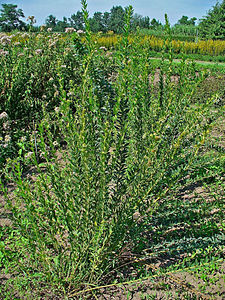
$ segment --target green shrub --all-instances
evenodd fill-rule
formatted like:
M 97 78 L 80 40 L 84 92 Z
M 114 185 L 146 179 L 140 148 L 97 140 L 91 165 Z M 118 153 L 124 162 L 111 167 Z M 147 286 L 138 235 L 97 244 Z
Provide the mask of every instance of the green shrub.
M 193 106 L 191 100 L 194 88 L 202 78 L 202 74 L 196 74 L 193 65 L 183 61 L 177 69 L 179 79 L 176 85 L 172 78 L 173 71 L 171 38 L 169 46 L 169 62 L 162 59 L 160 70 L 160 79 L 158 93 L 154 92 L 155 88 L 154 83 L 149 83 L 149 78 L 152 78 L 151 61 L 147 54 L 148 50 L 137 42 L 138 36 L 130 46 L 128 39 L 129 23 L 132 12 L 131 6 L 127 10 L 123 38 L 113 58 L 116 72 L 114 79 L 109 81 L 110 89 L 99 86 L 99 78 L 105 78 L 104 72 L 96 72 L 97 61 L 104 55 L 104 50 L 96 49 L 91 40 L 86 1 L 82 0 L 83 12 L 86 27 L 85 42 L 86 47 L 80 62 L 81 68 L 79 85 L 65 84 L 67 74 L 58 67 L 56 72 L 58 80 L 59 101 L 54 114 L 59 140 L 53 134 L 52 114 L 44 108 L 43 117 L 31 141 L 30 153 L 24 157 L 26 150 L 23 145 L 15 162 L 6 168 L 7 176 L 17 184 L 14 201 L 7 200 L 13 215 L 14 225 L 18 233 L 18 239 L 23 239 L 25 246 L 18 247 L 25 258 L 18 263 L 18 269 L 28 276 L 32 273 L 44 274 L 46 282 L 64 289 L 65 293 L 104 281 L 115 267 L 119 265 L 121 254 L 129 248 L 129 232 L 135 221 L 134 215 L 137 211 L 142 215 L 147 213 L 151 214 L 157 206 L 159 199 L 172 189 L 176 189 L 176 183 L 189 167 L 202 144 L 214 117 L 208 123 L 208 115 L 211 104 L 208 100 L 203 103 Z M 30 158 L 35 167 L 36 174 L 32 180 L 23 176 L 23 162 Z M 39 153 L 46 162 L 40 164 Z M 63 150 L 59 143 L 63 141 L 66 146 Z

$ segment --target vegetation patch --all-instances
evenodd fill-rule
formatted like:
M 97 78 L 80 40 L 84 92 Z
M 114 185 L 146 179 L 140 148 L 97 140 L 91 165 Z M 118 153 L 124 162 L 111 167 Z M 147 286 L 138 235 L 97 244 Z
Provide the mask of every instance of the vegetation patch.
M 4 299 L 46 299 L 102 299 L 106 298 L 173 299 L 222 299 L 224 295 L 223 283 L 224 277 L 224 162 L 224 74 L 215 69 L 210 71 L 182 58 L 179 62 L 174 62 L 174 44 L 167 16 L 165 26 L 167 39 L 162 40 L 162 55 L 159 61 L 152 60 L 149 44 L 140 42 L 140 35 L 133 35 L 130 40 L 130 27 L 133 11 L 131 6 L 125 10 L 123 33 L 117 42 L 117 47 L 113 50 L 100 46 L 92 34 L 86 1 L 82 0 L 82 15 L 85 25 L 84 31 L 80 32 L 70 29 L 63 35 L 46 30 L 38 34 L 33 32 L 2 35 L 0 83 L 1 88 L 0 117 L 1 184 L 0 207 L 0 259 L 1 281 L 0 292 Z

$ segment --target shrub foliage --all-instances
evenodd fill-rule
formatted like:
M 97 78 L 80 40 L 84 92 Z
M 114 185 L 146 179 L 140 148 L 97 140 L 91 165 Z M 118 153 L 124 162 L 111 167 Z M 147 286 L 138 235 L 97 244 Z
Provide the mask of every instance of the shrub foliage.
M 224 27 L 225 19 L 225 0 L 223 0 L 221 3 L 217 2 L 216 4 L 201 21 L 199 25 L 199 32 L 201 36 L 207 39 L 220 40 L 224 40 L 225 38 L 225 25 Z
M 137 38 L 129 42 L 129 27 L 132 10 L 130 6 L 126 11 L 124 33 L 116 51 L 112 53 L 98 47 L 92 40 L 88 18 L 87 3 L 83 0 L 83 13 L 86 29 L 83 43 L 78 35 L 74 34 L 68 39 L 67 35 L 61 39 L 56 35 L 43 34 L 34 39 L 32 35 L 22 45 L 6 44 L 4 51 L 9 51 L 1 62 L 5 70 L 1 77 L 1 84 L 3 88 L 1 107 L 12 120 L 28 121 L 29 142 L 17 139 L 18 157 L 9 162 L 5 170 L 7 177 L 17 185 L 13 201 L 8 196 L 8 204 L 13 214 L 13 219 L 19 241 L 16 245 L 21 256 L 15 267 L 25 274 L 41 273 L 47 282 L 64 288 L 67 292 L 73 288 L 80 289 L 85 285 L 102 282 L 119 263 L 121 254 L 130 246 L 130 230 L 135 222 L 134 216 L 137 212 L 141 215 L 153 213 L 159 201 L 168 191 L 176 189 L 177 183 L 190 166 L 203 143 L 215 116 L 209 113 L 212 101 L 204 101 L 200 104 L 193 105 L 192 100 L 194 89 L 203 78 L 203 74 L 195 72 L 194 65 L 183 60 L 176 70 L 177 82 L 173 79 L 172 39 L 168 37 L 168 43 L 164 43 L 164 50 L 168 49 L 170 55 L 169 62 L 162 58 L 158 87 L 153 81 L 155 70 L 151 68 L 151 60 L 148 55 L 148 48 L 139 43 Z M 23 169 L 30 159 L 36 173 L 32 178 L 26 177 Z M 7 149 L 4 135 L 4 145 L 3 149 Z M 3 188 L 7 198 L 7 187 Z M 168 22 L 166 30 L 170 33 Z

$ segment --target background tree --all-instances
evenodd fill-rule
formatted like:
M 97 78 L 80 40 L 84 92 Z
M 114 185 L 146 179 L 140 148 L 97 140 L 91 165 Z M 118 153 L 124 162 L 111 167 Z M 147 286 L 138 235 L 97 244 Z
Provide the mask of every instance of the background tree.
M 110 21 L 110 14 L 109 12 L 105 12 L 103 15 L 102 20 L 103 28 L 103 32 L 107 32 L 111 29 L 109 29 Z
M 195 25 L 195 23 L 197 19 L 196 17 L 193 17 L 189 19 L 189 17 L 183 15 L 173 27 L 172 29 L 172 33 L 176 35 L 194 36 L 195 36 L 197 32 L 197 28 Z
M 52 28 L 54 30 L 56 27 L 58 21 L 57 20 L 55 16 L 51 15 L 50 15 L 46 18 L 45 22 L 46 26 Z
M 161 27 L 162 27 L 162 25 L 159 21 L 154 18 L 153 18 L 150 23 L 150 28 L 156 30 Z
M 144 28 L 149 29 L 150 25 L 150 21 L 149 17 L 143 17 L 143 16 L 138 14 L 134 14 L 134 15 L 131 20 L 131 28 L 132 30 L 136 30 L 138 26 L 141 30 L 142 29 Z
M 197 19 L 196 17 L 193 17 L 189 19 L 187 16 L 182 16 L 181 19 L 178 20 L 177 25 L 182 25 L 191 26 L 195 26 L 195 23 Z
M 70 18 L 69 17 L 70 25 L 70 26 L 76 29 L 77 30 L 84 30 L 84 22 L 83 15 L 81 11 L 77 11 L 77 13 L 76 14 L 72 14 Z
M 1 12 L 0 17 L 0 27 L 2 31 L 9 32 L 13 30 L 17 29 L 21 30 L 23 27 L 26 28 L 26 24 L 21 20 L 19 19 L 25 17 L 23 12 L 22 9 L 17 9 L 17 5 L 9 4 L 2 4 L 2 8 L 0 11 Z
M 191 25 L 195 26 L 197 24 L 195 24 L 197 20 L 197 18 L 195 17 L 193 17 L 189 20 L 190 24 Z
M 141 24 L 142 28 L 144 28 L 149 29 L 150 27 L 150 19 L 147 15 L 147 17 L 142 17 L 142 26 Z
M 136 30 L 137 27 L 141 28 L 141 24 L 142 16 L 138 14 L 134 14 L 131 20 L 131 28 L 132 30 Z
M 90 19 L 90 22 L 91 30 L 94 32 L 104 31 L 104 27 L 103 16 L 101 12 L 95 12 L 93 16 L 94 17 Z
M 220 39 L 224 40 L 225 38 L 225 0 L 223 0 L 222 3 L 217 2 L 217 4 L 210 10 L 208 12 L 207 16 L 206 16 L 202 19 L 201 20 L 199 24 L 199 33 L 203 38 L 212 39 Z
M 61 32 L 65 32 L 65 28 L 69 27 L 69 25 L 68 21 L 66 17 L 65 18 L 64 16 L 62 21 L 60 20 L 58 21 L 56 26 L 55 31 Z
M 125 10 L 120 6 L 113 6 L 111 10 L 110 9 L 110 14 L 109 29 L 111 30 L 115 33 L 122 33 L 122 31 L 124 26 L 124 22 Z

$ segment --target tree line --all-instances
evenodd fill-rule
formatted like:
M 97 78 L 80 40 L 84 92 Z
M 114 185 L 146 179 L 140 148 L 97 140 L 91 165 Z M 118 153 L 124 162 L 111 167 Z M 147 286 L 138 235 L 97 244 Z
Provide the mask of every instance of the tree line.
M 218 3 L 208 12 L 206 16 L 201 19 L 198 27 L 196 24 L 197 18 L 194 17 L 190 18 L 183 16 L 178 21 L 172 28 L 174 34 L 192 35 L 198 30 L 200 36 L 204 38 L 221 39 L 225 39 L 225 0 L 223 0 L 222 3 Z M 95 12 L 89 20 L 91 29 L 94 33 L 102 31 L 101 32 L 106 33 L 110 31 L 119 34 L 123 32 L 125 9 L 121 6 L 113 6 L 109 12 Z M 20 19 L 25 17 L 22 9 L 18 9 L 16 4 L 2 4 L 2 8 L 0 11 L 0 27 L 1 31 L 8 32 L 15 30 L 23 30 L 40 31 L 40 26 L 35 26 L 35 18 L 32 16 L 27 19 L 28 24 Z M 77 11 L 68 18 L 64 16 L 62 20 L 59 20 L 52 14 L 47 17 L 44 24 L 55 32 L 64 32 L 66 27 L 71 27 L 77 30 L 84 30 L 84 21 L 82 11 Z M 153 18 L 151 21 L 148 16 L 144 17 L 138 14 L 133 14 L 131 21 L 131 30 L 135 31 L 138 29 L 151 29 L 157 31 L 162 31 L 164 27 L 160 21 Z
M 125 9 L 121 6 L 113 6 L 109 12 L 95 12 L 93 16 L 89 18 L 91 29 L 93 32 L 97 32 L 101 31 L 105 33 L 109 31 L 112 31 L 116 33 L 121 33 L 124 27 L 124 23 Z M 34 31 L 39 31 L 41 26 L 35 26 L 34 18 L 29 17 L 28 19 L 29 25 L 20 19 L 25 17 L 23 12 L 21 9 L 17 9 L 17 5 L 11 4 L 2 4 L 0 19 L 0 26 L 2 31 L 9 32 L 16 29 L 21 30 L 28 30 L 31 24 Z M 56 32 L 64 32 L 66 27 L 71 27 L 77 30 L 84 30 L 84 21 L 82 11 L 78 11 L 72 15 L 68 18 L 64 16 L 62 20 L 58 20 L 55 16 L 51 14 L 46 18 L 45 23 L 46 26 Z M 131 29 L 136 30 L 138 26 L 140 28 L 151 29 L 149 28 L 156 29 L 163 26 L 159 21 L 154 18 L 150 21 L 150 17 L 144 17 L 138 14 L 134 14 L 131 21 Z

